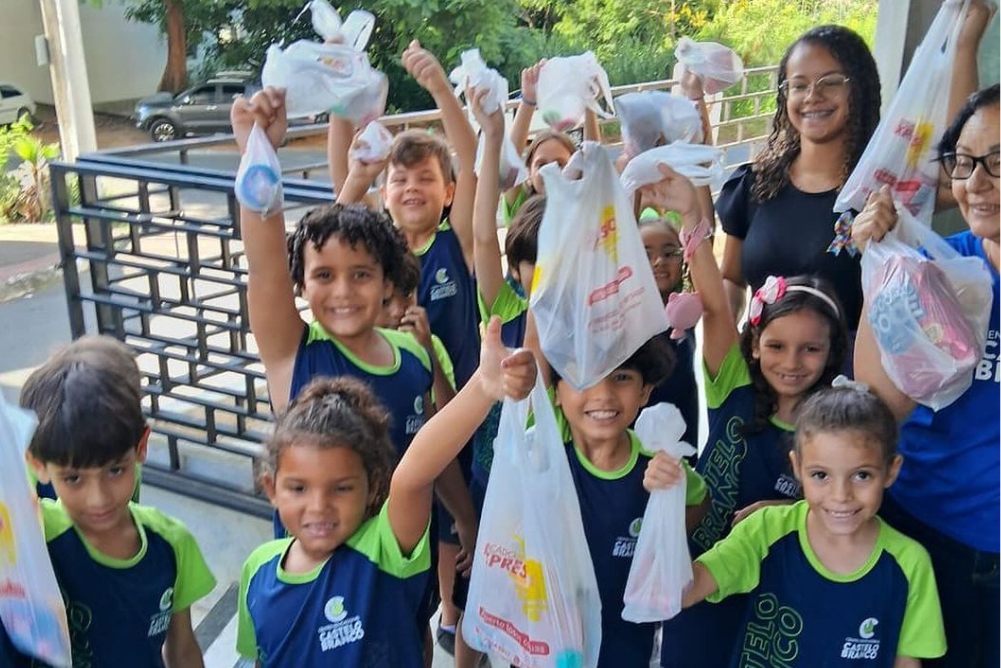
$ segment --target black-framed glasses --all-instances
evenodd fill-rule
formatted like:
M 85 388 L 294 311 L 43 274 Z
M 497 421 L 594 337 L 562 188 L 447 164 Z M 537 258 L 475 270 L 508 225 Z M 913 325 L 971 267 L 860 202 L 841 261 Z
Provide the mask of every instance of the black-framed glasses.
M 831 96 L 842 93 L 852 79 L 842 74 L 833 73 L 822 77 L 812 82 L 808 82 L 800 79 L 783 81 L 779 86 L 790 98 L 805 98 L 812 92 L 822 97 Z
M 981 165 L 989 176 L 999 178 L 999 163 L 1001 159 L 998 148 L 988 153 L 980 156 L 958 153 L 945 153 L 938 159 L 944 170 L 952 179 L 961 180 L 969 178 L 973 173 L 977 164 Z

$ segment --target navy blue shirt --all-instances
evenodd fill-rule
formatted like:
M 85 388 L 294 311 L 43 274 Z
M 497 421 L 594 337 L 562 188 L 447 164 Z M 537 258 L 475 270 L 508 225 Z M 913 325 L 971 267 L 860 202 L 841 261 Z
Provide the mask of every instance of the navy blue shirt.
M 671 373 L 662 383 L 655 387 L 646 406 L 651 406 L 661 403 L 669 403 L 675 405 L 680 411 L 686 423 L 686 429 L 683 437 L 684 441 L 697 448 L 699 444 L 699 409 L 698 390 L 695 377 L 694 365 L 695 343 L 694 331 L 689 331 L 682 339 L 671 339 L 675 354 L 675 366 Z

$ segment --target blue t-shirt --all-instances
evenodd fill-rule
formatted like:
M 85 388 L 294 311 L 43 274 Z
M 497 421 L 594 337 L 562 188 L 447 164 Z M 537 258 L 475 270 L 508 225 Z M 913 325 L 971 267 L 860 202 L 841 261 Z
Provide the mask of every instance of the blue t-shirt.
M 410 556 L 403 555 L 388 520 L 388 504 L 384 504 L 379 514 L 366 522 L 320 566 L 306 574 L 287 573 L 281 566 L 294 538 L 271 541 L 254 550 L 243 566 L 238 607 L 237 651 L 245 658 L 258 661 L 263 668 L 312 668 L 334 666 L 341 668 L 423 668 L 423 640 L 414 621 L 422 601 L 430 565 L 430 550 L 427 531 Z
M 477 302 L 475 283 L 465 260 L 460 242 L 446 221 L 440 225 L 435 235 L 424 248 L 414 251 L 421 263 L 421 278 L 416 300 L 427 312 L 431 331 L 441 338 L 455 368 L 456 388 L 462 388 L 478 366 L 479 354 L 479 338 Z
M 715 378 L 706 371 L 706 394 L 709 423 L 709 438 L 695 469 L 705 478 L 710 495 L 710 510 L 691 534 L 689 545 L 693 557 L 698 556 L 729 534 L 735 512 L 757 501 L 798 498 L 802 490 L 790 469 L 788 452 L 792 444 L 792 427 L 774 418 L 765 429 L 745 436 L 742 429 L 754 419 L 754 392 L 746 362 L 735 344 L 728 352 Z M 667 668 L 722 668 L 729 663 L 731 648 L 717 639 L 733 636 L 739 627 L 746 603 L 741 596 L 735 596 L 717 605 L 697 604 L 664 623 L 661 665 Z
M 999 319 L 999 275 L 986 258 L 981 241 L 969 231 L 946 238 L 947 242 L 963 256 L 982 258 L 992 276 L 993 294 L 989 330 L 982 358 L 975 370 L 972 386 L 955 402 L 937 412 L 919 405 L 902 425 L 898 449 L 904 460 L 899 477 L 888 492 L 908 513 L 937 531 L 976 550 L 994 553 L 1001 551 L 998 528 L 1001 523 L 1001 487 L 998 482 L 1001 469 L 1001 423 L 998 419 L 1001 382 Z
M 645 668 L 649 666 L 656 623 L 636 624 L 622 619 L 623 598 L 634 553 L 649 495 L 643 486 L 643 478 L 650 455 L 642 450 L 642 445 L 634 432 L 630 431 L 631 456 L 619 471 L 602 471 L 593 466 L 571 441 L 566 443 L 566 451 L 580 506 L 585 535 L 597 578 L 602 608 L 602 639 L 597 668 Z M 683 463 L 686 474 L 686 505 L 697 505 L 705 498 L 706 488 L 701 478 Z M 559 422 L 565 425 L 562 413 L 557 411 Z
M 806 525 L 809 506 L 802 501 L 792 505 L 766 507 L 738 524 L 729 536 L 696 560 L 708 569 L 719 588 L 708 600 L 717 601 L 736 593 L 750 593 L 741 629 L 737 635 L 718 634 L 715 640 L 734 639 L 731 667 L 780 666 L 789 668 L 852 667 L 892 668 L 897 656 L 932 658 L 943 656 L 946 644 L 937 590 L 929 556 L 922 546 L 881 521 L 871 556 L 859 570 L 850 574 L 836 574 L 826 569 L 809 544 Z
M 694 331 L 690 331 L 682 338 L 677 340 L 671 339 L 675 354 L 675 365 L 670 375 L 659 385 L 655 387 L 646 406 L 651 406 L 661 403 L 669 403 L 675 405 L 679 410 L 686 423 L 686 429 L 682 439 L 695 447 L 699 447 L 699 411 L 698 390 L 695 377 L 694 363 L 695 343 Z
M 67 609 L 74 666 L 99 666 L 103 668 L 163 668 L 162 650 L 173 615 L 185 610 L 212 591 L 216 583 L 192 535 L 181 523 L 151 508 L 129 503 L 129 509 L 140 537 L 140 550 L 130 559 L 116 559 L 98 552 L 76 528 L 60 502 L 43 499 L 41 503 L 45 535 L 49 554 Z M 38 664 L 7 647 L 14 666 L 26 667 Z M 4 637 L 0 642 L 0 658 L 9 640 Z

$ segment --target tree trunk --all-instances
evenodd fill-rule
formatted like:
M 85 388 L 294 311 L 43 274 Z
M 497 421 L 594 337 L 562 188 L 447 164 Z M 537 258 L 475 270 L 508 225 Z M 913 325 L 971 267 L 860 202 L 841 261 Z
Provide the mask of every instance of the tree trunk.
M 165 17 L 164 22 L 168 48 L 168 55 L 165 67 L 158 89 L 174 93 L 180 92 L 185 86 L 187 79 L 186 46 L 186 31 L 183 0 L 164 0 L 165 10 Z

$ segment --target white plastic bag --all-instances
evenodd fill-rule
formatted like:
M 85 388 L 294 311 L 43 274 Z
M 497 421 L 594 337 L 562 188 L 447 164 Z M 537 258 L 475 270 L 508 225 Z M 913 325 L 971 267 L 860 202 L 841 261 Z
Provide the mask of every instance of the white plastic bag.
M 601 642 L 601 604 L 594 569 L 587 546 L 579 504 L 561 435 L 543 382 L 540 376 L 530 398 L 519 402 L 504 400 L 490 478 L 487 486 L 462 629 L 465 640 L 476 649 L 501 656 L 508 663 L 529 668 L 582 668 L 596 666 Z M 535 417 L 535 427 L 526 429 L 530 401 Z
M 947 123 L 948 95 L 959 34 L 970 0 L 950 0 L 943 3 L 912 59 L 907 71 L 887 111 L 883 116 L 858 163 L 839 194 L 834 206 L 834 212 L 862 211 L 870 193 L 887 183 L 892 187 L 894 199 L 902 203 L 923 223 L 930 224 L 934 208 L 939 178 L 939 164 L 933 161 L 937 145 Z
M 703 186 L 717 187 L 722 181 L 724 175 L 723 154 L 720 149 L 702 144 L 691 144 L 684 142 L 678 142 L 643 152 L 628 162 L 620 177 L 621 183 L 626 194 L 630 199 L 640 187 L 661 181 L 665 178 L 657 166 L 663 164 L 669 166 L 680 174 L 687 177 L 696 187 Z
M 683 590 L 694 579 L 685 525 L 686 480 L 684 476 L 679 483 L 668 489 L 651 492 L 644 514 L 624 594 L 623 619 L 634 623 L 657 622 L 671 618 L 680 612 Z M 636 433 L 646 450 L 663 451 L 675 459 L 696 454 L 696 448 L 682 440 L 686 425 L 678 408 L 672 404 L 660 403 L 643 410 L 636 422 Z
M 235 194 L 241 204 L 265 217 L 280 210 L 283 199 L 282 176 L 280 164 L 276 153 L 263 129 L 255 123 L 249 136 L 245 152 L 241 159 L 235 181 Z
M 384 74 L 373 69 L 364 53 L 350 47 L 339 44 L 321 44 L 300 39 L 283 50 L 278 44 L 269 47 L 262 74 L 262 85 L 286 89 L 286 108 L 289 118 L 314 115 L 325 112 L 350 120 L 358 126 L 363 126 L 381 116 L 385 109 L 388 81 Z
M 352 149 L 351 158 L 363 163 L 375 163 L 386 159 L 390 152 L 394 136 L 380 123 L 373 121 L 367 125 L 358 138 L 358 148 Z
M 618 96 L 614 101 L 616 113 L 621 123 L 623 143 L 626 153 L 631 157 L 661 145 L 678 141 L 698 143 L 703 139 L 701 119 L 695 104 L 687 98 L 660 91 L 644 91 Z
M 11 405 L 0 394 L 0 619 L 14 647 L 21 653 L 38 659 L 57 668 L 69 668 L 72 664 L 71 644 L 64 603 L 49 557 L 38 511 L 38 500 L 27 476 L 23 455 L 36 424 L 34 414 Z
M 721 44 L 713 42 L 696 42 L 683 36 L 678 42 L 675 53 L 678 62 L 702 80 L 704 92 L 710 95 L 720 92 L 741 80 L 744 75 L 744 65 L 742 59 L 731 49 Z
M 508 81 L 494 69 L 488 67 L 476 48 L 462 52 L 461 57 L 461 64 L 451 72 L 450 79 L 456 86 L 456 96 L 463 94 L 467 86 L 490 91 L 483 101 L 483 112 L 490 114 L 503 107 L 508 98 Z M 502 146 L 499 169 L 499 186 L 501 190 L 508 190 L 528 179 L 529 173 L 520 155 L 509 137 L 505 135 Z M 481 135 L 478 146 L 474 170 L 479 177 L 485 148 L 484 139 Z
M 612 116 L 613 103 L 607 74 L 590 50 L 577 56 L 549 58 L 541 70 L 537 86 L 537 104 L 543 119 L 554 131 L 564 132 L 583 124 L 586 109 L 592 109 L 599 117 L 608 118 Z M 598 100 L 600 96 L 606 105 L 603 109 Z
M 869 242 L 861 261 L 863 289 L 868 307 L 868 319 L 879 349 L 883 369 L 899 390 L 920 404 L 939 410 L 959 398 L 972 384 L 974 371 L 984 351 L 993 297 L 991 277 L 981 258 L 961 256 L 931 229 L 918 221 L 898 202 L 898 224 L 880 242 Z M 918 251 L 920 246 L 928 256 Z
M 342 23 L 339 13 L 325 0 L 311 0 L 304 9 L 309 9 L 311 13 L 311 22 L 314 29 L 325 41 L 340 43 L 360 51 L 364 51 L 374 27 L 375 19 L 372 14 L 364 10 L 356 10 L 350 13 L 347 20 Z
M 530 302 L 544 356 L 558 373 L 578 390 L 590 387 L 627 360 L 645 342 L 668 327 L 663 304 L 655 283 L 630 204 L 623 191 L 608 153 L 598 144 L 587 141 L 568 164 L 564 175 L 554 163 L 541 168 L 548 200 L 538 236 L 538 253 Z M 578 181 L 569 178 L 577 170 L 582 175 Z

